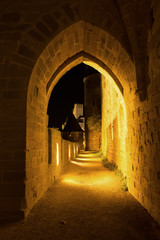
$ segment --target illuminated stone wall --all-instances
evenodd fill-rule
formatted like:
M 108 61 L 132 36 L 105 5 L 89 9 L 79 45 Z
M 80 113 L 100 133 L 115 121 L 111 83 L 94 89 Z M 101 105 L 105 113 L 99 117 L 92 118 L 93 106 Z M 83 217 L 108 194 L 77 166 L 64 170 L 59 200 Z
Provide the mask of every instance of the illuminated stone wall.
M 133 163 L 130 167 L 130 174 L 131 172 L 130 181 L 131 183 L 130 188 L 132 193 L 160 224 L 160 155 L 160 66 L 160 38 L 159 40 L 160 30 L 159 22 L 160 16 L 160 2 L 156 0 L 152 6 L 153 23 L 149 32 L 148 33 L 148 47 L 149 63 L 148 68 L 149 72 L 150 82 L 147 93 L 149 97 L 143 102 L 141 102 L 135 97 L 134 108 L 132 112 L 133 118 L 129 124 L 133 125 L 132 126 L 132 131 L 130 134 L 131 144 L 130 151 L 132 154 Z
M 125 175 L 127 175 L 126 142 L 127 132 L 127 125 L 126 110 L 124 100 L 122 95 L 118 88 L 116 88 L 115 83 L 113 80 L 105 78 L 102 74 L 101 78 L 102 80 L 102 150 L 103 154 L 110 162 L 114 162 L 118 167 L 124 174 Z
M 60 176 L 63 172 L 67 165 L 69 161 L 75 157 L 78 151 L 78 145 L 75 144 L 77 143 L 70 142 L 61 138 L 61 132 L 57 130 L 52 128 L 53 129 L 47 129 L 48 132 L 46 140 L 46 146 L 48 150 L 46 153 L 46 156 L 44 160 L 42 157 L 40 151 L 37 150 L 36 154 L 37 158 L 35 157 L 31 158 L 30 166 L 28 166 L 27 170 L 27 174 L 30 174 L 29 179 L 29 181 L 26 181 L 26 204 L 28 207 L 26 212 L 24 208 L 25 214 L 27 214 L 28 213 L 35 203 L 51 185 L 55 183 L 55 182 Z
M 103 94 L 102 101 L 102 145 L 103 153 L 107 156 L 110 161 L 114 161 L 122 171 L 123 173 L 127 173 L 128 186 L 131 193 L 149 212 L 160 224 L 160 194 L 159 190 L 160 182 L 160 106 L 160 70 L 159 66 L 160 62 L 159 46 L 160 46 L 159 36 L 160 30 L 159 26 L 160 8 L 160 3 L 156 2 L 153 6 L 153 12 L 154 22 L 149 33 L 148 49 L 149 59 L 149 70 L 150 82 L 147 93 L 148 97 L 145 101 L 141 102 L 138 95 L 134 91 L 134 87 L 128 94 L 124 86 L 124 93 L 123 97 L 126 104 L 127 122 L 124 121 L 124 112 L 123 107 L 118 108 L 120 101 L 113 87 L 111 92 L 107 79 L 102 76 L 102 90 Z M 126 139 L 124 139 L 124 126 L 127 125 Z M 120 158 L 120 145 L 122 150 L 126 149 L 126 155 L 124 150 Z M 127 171 L 124 171 L 124 166 L 126 166 Z M 125 144 L 119 145 L 121 141 Z M 120 131 L 118 130 L 121 123 Z M 121 134 L 118 136 L 118 131 Z M 116 100 L 116 98 L 118 101 L 118 105 Z
M 55 181 L 63 172 L 69 161 L 74 159 L 78 152 L 78 143 L 68 141 L 61 138 L 61 132 L 53 128 L 51 129 L 49 129 L 51 136 L 51 141 L 48 141 L 48 155 L 50 154 L 51 158 L 49 160 L 49 155 L 48 158 L 48 163 L 49 161 L 48 170 L 49 171 L 48 178 L 48 185 L 49 185 Z

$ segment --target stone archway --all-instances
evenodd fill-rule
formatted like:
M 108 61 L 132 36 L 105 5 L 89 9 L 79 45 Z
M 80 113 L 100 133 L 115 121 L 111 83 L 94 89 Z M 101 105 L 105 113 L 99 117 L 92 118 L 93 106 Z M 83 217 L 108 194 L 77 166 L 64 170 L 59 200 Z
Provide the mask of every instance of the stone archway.
M 61 76 L 62 76 L 70 69 L 80 63 L 84 62 L 95 68 L 105 75 L 109 73 L 114 79 L 120 90 L 124 92 L 124 99 L 126 99 L 127 101 L 128 91 L 135 88 L 134 67 L 129 57 L 120 44 L 103 30 L 83 21 L 80 21 L 59 34 L 55 39 L 53 39 L 45 49 L 39 58 L 33 70 L 28 89 L 27 106 L 27 115 L 26 150 L 27 148 L 26 157 L 26 198 L 28 211 L 41 196 L 50 185 L 47 178 L 47 143 L 47 114 L 46 116 L 48 101 L 52 90 Z M 106 38 L 105 42 L 101 40 Z M 130 78 L 133 81 L 129 81 Z
M 39 0 L 38 2 L 20 1 L 14 1 L 2 0 L 1 19 L 1 59 L 0 68 L 1 86 L 0 93 L 1 99 L 0 110 L 1 114 L 0 143 L 0 206 L 0 218 L 15 217 L 16 213 L 20 217 L 24 217 L 49 186 L 46 145 L 47 141 L 46 124 L 47 120 L 46 109 L 48 99 L 55 84 L 64 73 L 78 63 L 84 61 L 95 63 L 109 74 L 114 80 L 118 79 L 123 91 L 123 97 L 125 102 L 128 127 L 126 153 L 129 190 L 160 224 L 160 210 L 159 206 L 160 200 L 159 186 L 160 180 L 160 105 L 160 85 L 159 80 L 160 76 L 159 65 L 160 58 L 159 49 L 159 1 L 136 1 L 108 1 L 69 1 L 58 1 L 55 7 L 54 1 Z M 109 125 L 109 130 L 103 129 L 104 137 L 109 133 L 113 136 L 116 131 L 119 122 L 117 117 L 113 124 Z M 123 111 L 120 110 L 119 115 L 120 119 L 124 117 Z
M 119 42 L 103 30 L 97 27 L 83 21 L 80 21 L 64 30 L 52 40 L 44 50 L 38 60 L 32 72 L 28 89 L 27 103 L 26 150 L 26 215 L 32 207 L 52 183 L 50 182 L 48 177 L 47 146 L 47 111 L 48 101 L 52 90 L 60 78 L 62 76 L 70 69 L 80 63 L 83 62 L 95 68 L 108 78 L 113 78 L 115 82 L 115 87 L 119 92 L 123 93 L 123 97 L 125 101 L 131 101 L 131 93 L 129 96 L 129 92 L 134 94 L 134 92 L 136 85 L 134 66 L 130 58 Z M 127 115 L 129 115 L 131 109 L 127 108 Z

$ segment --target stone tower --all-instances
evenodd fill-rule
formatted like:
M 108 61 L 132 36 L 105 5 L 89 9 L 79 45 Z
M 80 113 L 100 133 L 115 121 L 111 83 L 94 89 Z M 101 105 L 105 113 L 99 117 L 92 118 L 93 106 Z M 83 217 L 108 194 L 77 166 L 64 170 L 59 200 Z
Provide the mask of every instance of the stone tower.
M 101 88 L 100 73 L 96 72 L 84 78 L 84 101 L 85 121 L 85 149 L 88 150 L 100 150 L 101 146 Z

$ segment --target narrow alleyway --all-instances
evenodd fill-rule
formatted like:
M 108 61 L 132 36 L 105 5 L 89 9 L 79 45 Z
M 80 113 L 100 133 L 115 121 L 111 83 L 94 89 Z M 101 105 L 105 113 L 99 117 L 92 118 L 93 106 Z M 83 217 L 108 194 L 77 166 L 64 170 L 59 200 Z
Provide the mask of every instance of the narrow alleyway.
M 17 222 L 19 223 L 1 224 L 0 227 L 0 239 L 3 240 L 59 240 L 107 240 L 158 240 L 160 235 L 160 231 L 158 226 L 142 206 L 127 192 L 121 191 L 121 184 L 119 178 L 112 172 L 103 167 L 100 162 L 95 163 L 78 161 L 70 163 L 65 173 L 37 204 L 33 209 L 25 221 Z

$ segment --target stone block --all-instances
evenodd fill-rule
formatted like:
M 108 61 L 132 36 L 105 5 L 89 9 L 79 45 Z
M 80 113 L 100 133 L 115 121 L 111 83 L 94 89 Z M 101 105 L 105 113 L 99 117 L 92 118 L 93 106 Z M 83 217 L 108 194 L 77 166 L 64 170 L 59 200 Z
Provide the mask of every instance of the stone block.
M 33 30 L 30 30 L 29 33 L 34 39 L 42 43 L 46 42 L 45 41 L 44 37 L 38 32 Z
M 46 60 L 46 64 L 49 70 L 50 68 L 51 70 L 53 63 L 50 57 L 49 56 Z
M 47 26 L 54 31 L 57 31 L 59 28 L 59 26 L 55 19 L 51 16 L 49 15 L 45 15 L 43 18 L 44 21 Z
M 113 56 L 115 55 L 110 52 L 109 57 L 109 61 L 111 65 L 114 65 L 116 58 L 117 57 Z
M 27 47 L 21 44 L 20 45 L 18 49 L 18 54 L 19 54 L 28 58 L 33 59 L 36 57 L 36 53 Z
M 65 12 L 69 18 L 69 19 L 73 21 L 75 18 L 74 13 L 71 7 L 68 3 L 67 3 L 63 5 L 63 8 Z
M 26 57 L 20 56 L 16 54 L 15 53 L 12 57 L 11 55 L 11 61 L 15 63 L 17 63 L 21 65 L 25 66 L 32 69 L 34 65 L 34 62 L 32 60 L 35 58 L 30 59 L 26 59 Z
M 37 29 L 45 36 L 51 36 L 52 34 L 52 33 L 43 22 L 38 22 L 36 25 Z
M 44 76 L 47 70 L 47 68 L 43 60 L 42 59 L 41 57 L 39 60 L 39 65 L 41 69 L 44 74 Z
M 55 52 L 53 47 L 51 43 L 50 45 L 49 43 L 48 50 L 52 59 L 53 58 L 55 57 Z
M 114 45 L 114 41 L 115 41 L 113 37 L 109 36 L 108 35 L 107 43 L 107 47 L 111 49 L 112 49 Z

